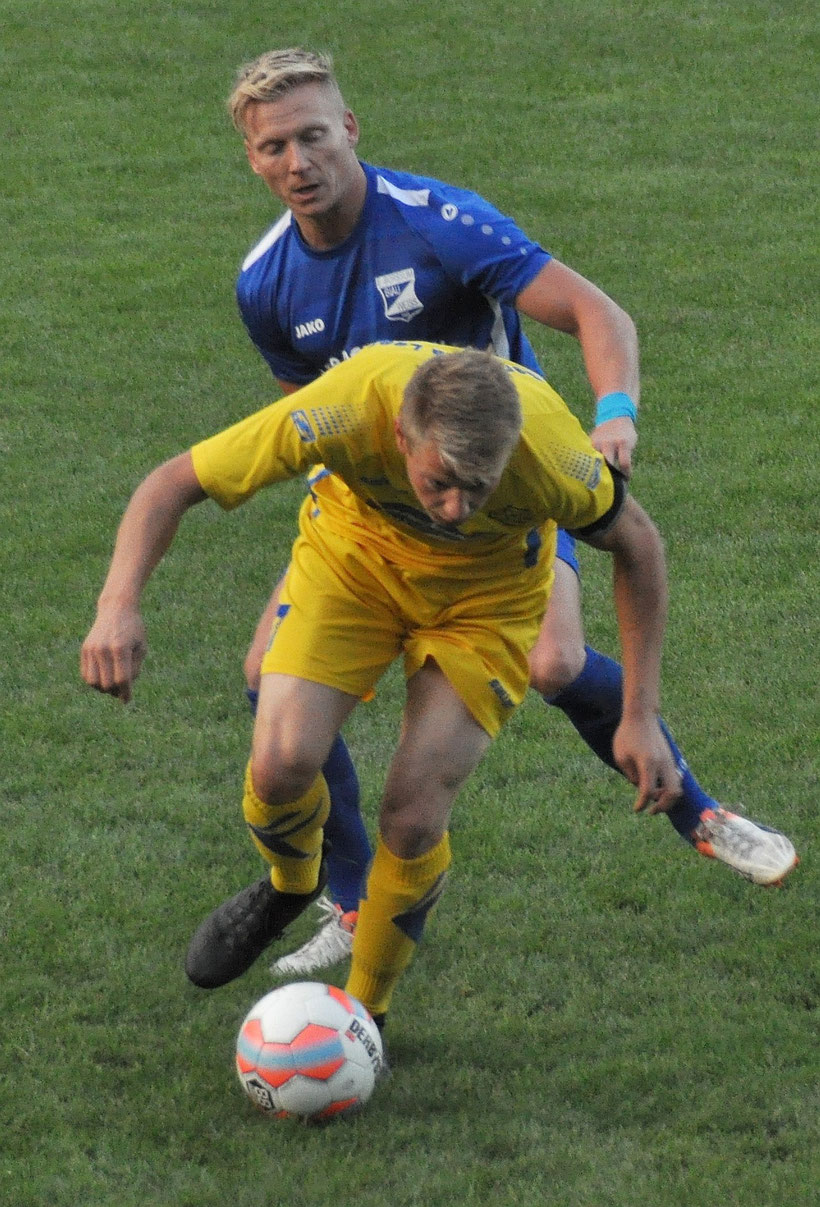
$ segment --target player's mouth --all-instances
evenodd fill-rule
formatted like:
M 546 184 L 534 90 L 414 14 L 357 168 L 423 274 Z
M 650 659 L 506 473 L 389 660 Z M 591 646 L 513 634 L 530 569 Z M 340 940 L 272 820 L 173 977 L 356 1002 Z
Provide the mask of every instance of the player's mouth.
M 428 510 L 427 513 L 437 526 L 443 529 L 453 531 L 458 530 L 460 524 L 465 521 L 462 519 L 454 521 L 447 518 L 435 512 Z
M 322 186 L 318 183 L 313 183 L 291 189 L 291 196 L 293 200 L 302 203 L 310 202 L 316 198 Z

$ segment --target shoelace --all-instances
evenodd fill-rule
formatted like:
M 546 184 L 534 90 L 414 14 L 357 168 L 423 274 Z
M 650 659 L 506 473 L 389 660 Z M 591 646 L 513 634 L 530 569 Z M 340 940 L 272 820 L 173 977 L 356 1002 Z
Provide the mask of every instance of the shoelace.
M 336 904 L 327 897 L 322 895 L 315 903 L 319 910 L 326 916 L 322 923 L 322 927 L 327 926 L 327 922 L 341 915 L 340 911 Z

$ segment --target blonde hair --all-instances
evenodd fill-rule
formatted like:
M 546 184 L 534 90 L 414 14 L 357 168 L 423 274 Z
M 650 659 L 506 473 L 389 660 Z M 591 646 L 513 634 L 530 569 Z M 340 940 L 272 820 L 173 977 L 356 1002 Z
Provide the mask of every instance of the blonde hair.
M 417 369 L 406 386 L 399 417 L 402 432 L 411 450 L 421 443 L 431 441 L 445 464 L 464 480 L 494 482 L 508 460 L 519 438 L 523 421 L 519 397 L 511 376 L 503 363 L 490 353 L 473 349 L 465 349 L 457 352 L 434 355 Z
M 335 92 L 343 109 L 344 103 L 333 69 L 333 60 L 331 54 L 308 51 L 301 48 L 289 48 L 267 52 L 240 67 L 227 106 L 233 124 L 241 134 L 245 134 L 244 119 L 248 106 L 256 102 L 274 101 L 292 89 L 308 83 L 320 83 Z

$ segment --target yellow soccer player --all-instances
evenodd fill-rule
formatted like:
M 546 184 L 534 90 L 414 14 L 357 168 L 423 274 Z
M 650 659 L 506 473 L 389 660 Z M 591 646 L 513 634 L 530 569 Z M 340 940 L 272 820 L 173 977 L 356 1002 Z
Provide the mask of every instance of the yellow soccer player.
M 339 727 L 395 658 L 402 655 L 408 688 L 402 730 L 387 777 L 380 811 L 379 839 L 354 940 L 348 988 L 382 1023 L 397 981 L 412 956 L 430 909 L 440 897 L 450 860 L 447 826 L 456 793 L 528 690 L 528 659 L 550 594 L 557 524 L 613 556 L 615 601 L 625 670 L 623 715 L 614 746 L 620 767 L 638 790 L 636 810 L 663 811 L 678 797 L 681 778 L 658 721 L 660 658 L 667 600 L 663 547 L 656 529 L 553 390 L 534 372 L 480 351 L 419 343 L 371 345 L 303 388 L 160 466 L 138 487 L 125 512 L 93 626 L 82 648 L 81 669 L 87 684 L 128 701 L 147 646 L 139 606 L 142 589 L 171 542 L 184 511 L 209 496 L 230 510 L 263 487 L 323 465 L 303 506 L 278 619 L 266 654 L 243 803 L 244 819 L 271 872 L 215 909 L 198 928 L 189 947 L 186 970 L 193 983 L 210 989 L 240 976 L 322 889 L 322 831 L 329 799 L 321 768 Z

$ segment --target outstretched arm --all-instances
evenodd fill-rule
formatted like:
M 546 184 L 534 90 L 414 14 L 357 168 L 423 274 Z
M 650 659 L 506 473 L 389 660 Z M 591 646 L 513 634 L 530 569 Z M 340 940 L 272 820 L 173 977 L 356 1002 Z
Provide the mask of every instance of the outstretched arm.
M 627 394 L 636 407 L 639 399 L 639 359 L 637 333 L 633 322 L 627 313 L 595 285 L 554 258 L 516 298 L 516 307 L 525 315 L 552 328 L 573 335 L 581 344 L 587 374 L 597 401 L 611 394 Z M 637 441 L 637 433 L 633 419 L 623 415 L 597 423 L 591 434 L 592 443 L 608 461 L 628 476 L 632 468 L 632 453 Z
M 616 521 L 605 534 L 589 538 L 589 543 L 613 554 L 613 586 L 622 652 L 624 675 L 622 719 L 613 739 L 613 753 L 623 773 L 639 790 L 634 807 L 637 812 L 649 806 L 649 813 L 665 812 L 680 794 L 680 775 L 659 724 L 661 655 L 667 608 L 667 589 L 665 559 L 662 540 L 654 524 L 636 501 L 628 496 Z
M 98 600 L 96 619 L 82 647 L 80 665 L 82 679 L 96 690 L 116 696 L 126 703 L 131 697 L 133 683 L 139 673 L 146 650 L 145 630 L 139 607 L 142 591 L 151 574 L 171 544 L 183 515 L 190 507 L 206 498 L 194 471 L 190 453 L 186 452 L 159 466 L 144 480 L 133 494 L 121 521 L 109 570 Z

